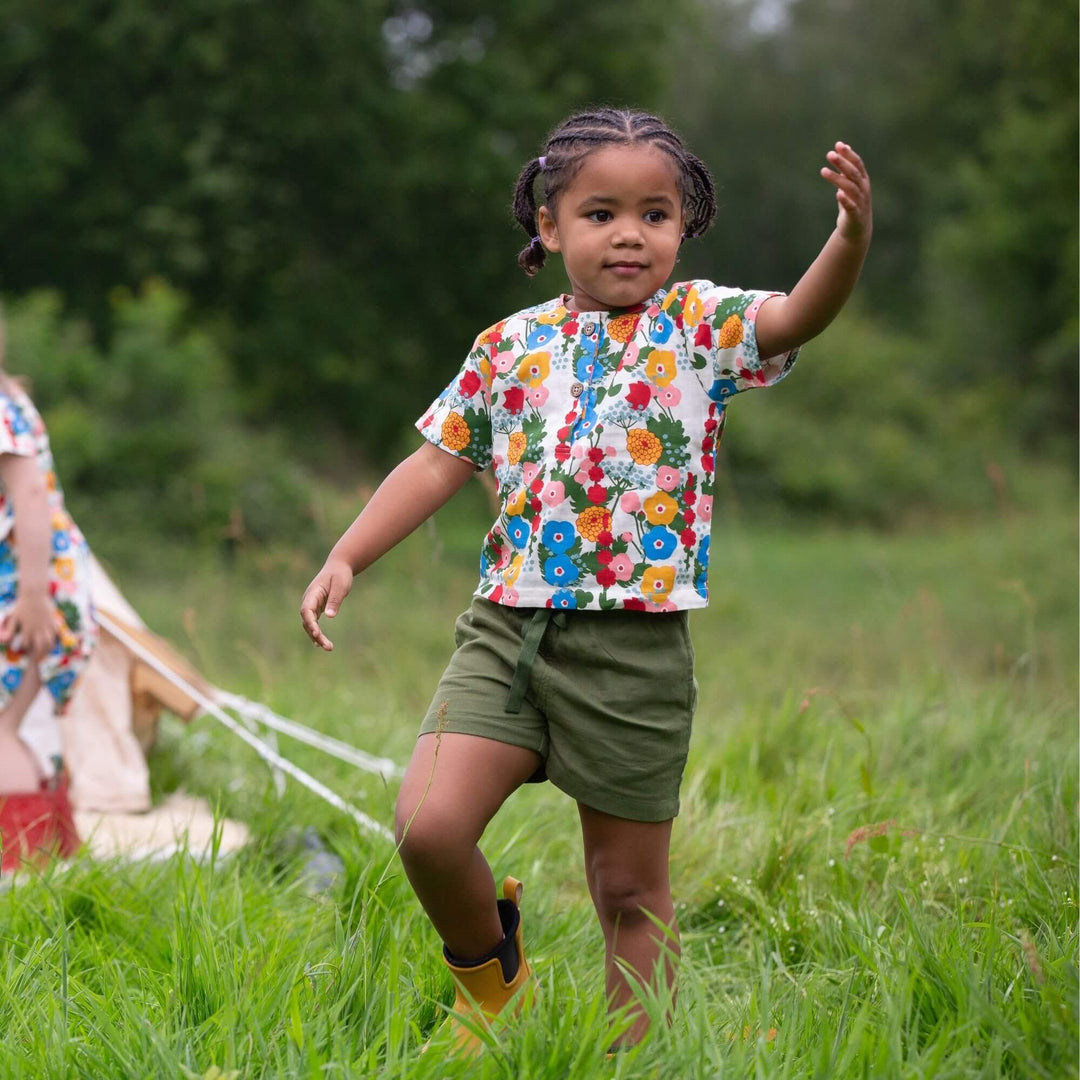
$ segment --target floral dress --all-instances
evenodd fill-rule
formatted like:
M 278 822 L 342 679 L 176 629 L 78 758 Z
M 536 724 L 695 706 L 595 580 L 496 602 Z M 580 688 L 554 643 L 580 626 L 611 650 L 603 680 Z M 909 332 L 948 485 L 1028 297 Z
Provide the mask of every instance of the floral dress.
M 707 604 L 716 455 L 730 398 L 744 389 L 774 385 L 790 370 L 798 350 L 768 359 L 758 355 L 755 329 L 757 312 L 774 293 L 742 291 L 700 280 L 679 283 L 632 309 L 595 312 L 570 311 L 564 296 L 516 314 L 480 334 L 459 373 L 416 424 L 428 441 L 481 467 L 494 466 L 502 511 L 482 544 L 478 594 L 501 604 L 572 609 L 671 611 Z
M 91 657 L 97 634 L 90 594 L 89 550 L 83 536 L 66 511 L 62 491 L 56 477 L 49 442 L 44 423 L 28 396 L 10 380 L 5 380 L 0 390 L 0 453 L 34 457 L 46 481 L 52 530 L 52 542 L 48 588 L 56 607 L 57 640 L 51 652 L 38 663 L 41 682 L 50 691 L 57 713 L 62 713 L 70 700 L 75 682 Z M 0 620 L 6 618 L 15 604 L 19 587 L 19 549 L 14 507 L 0 483 Z M 0 708 L 22 682 L 29 658 L 15 640 L 6 647 L 0 667 Z

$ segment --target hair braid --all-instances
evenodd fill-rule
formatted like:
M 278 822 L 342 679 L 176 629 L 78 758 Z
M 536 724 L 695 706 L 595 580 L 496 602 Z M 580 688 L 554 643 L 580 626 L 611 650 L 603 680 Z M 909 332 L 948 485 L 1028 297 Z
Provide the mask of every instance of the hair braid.
M 604 106 L 570 116 L 549 133 L 540 157 L 532 159 L 521 170 L 514 190 L 513 211 L 515 219 L 529 237 L 529 242 L 518 254 L 517 263 L 531 277 L 545 264 L 546 252 L 538 238 L 537 205 L 534 189 L 536 178 L 542 175 L 544 183 L 543 202 L 552 208 L 591 152 L 605 145 L 648 144 L 667 154 L 676 167 L 684 220 L 684 238 L 695 238 L 707 231 L 717 212 L 715 185 L 706 165 L 686 149 L 678 135 L 659 117 L 647 113 Z

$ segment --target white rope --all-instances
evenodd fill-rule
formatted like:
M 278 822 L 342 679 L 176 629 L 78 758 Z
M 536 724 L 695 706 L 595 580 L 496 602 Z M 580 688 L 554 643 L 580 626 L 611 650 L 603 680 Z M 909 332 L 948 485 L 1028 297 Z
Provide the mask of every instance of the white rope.
M 351 817 L 365 830 L 376 833 L 392 841 L 391 831 L 358 809 L 294 764 L 273 751 L 222 710 L 216 703 L 155 657 L 103 611 L 98 611 L 95 616 L 104 628 L 144 662 L 197 703 L 202 709 L 253 748 L 264 761 L 288 774 L 332 806 Z
M 306 744 L 321 750 L 329 755 L 386 779 L 401 778 L 405 771 L 391 759 L 373 756 L 348 744 L 277 714 L 264 705 L 226 691 L 216 690 L 215 695 L 219 703 L 224 707 Z

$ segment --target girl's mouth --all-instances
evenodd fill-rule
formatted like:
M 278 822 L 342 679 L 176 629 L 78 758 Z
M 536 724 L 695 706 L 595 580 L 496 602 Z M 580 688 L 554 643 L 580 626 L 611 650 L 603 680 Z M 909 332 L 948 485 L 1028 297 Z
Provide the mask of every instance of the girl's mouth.
M 608 265 L 607 269 L 621 277 L 632 277 L 636 276 L 646 268 L 643 264 L 633 263 L 616 263 Z

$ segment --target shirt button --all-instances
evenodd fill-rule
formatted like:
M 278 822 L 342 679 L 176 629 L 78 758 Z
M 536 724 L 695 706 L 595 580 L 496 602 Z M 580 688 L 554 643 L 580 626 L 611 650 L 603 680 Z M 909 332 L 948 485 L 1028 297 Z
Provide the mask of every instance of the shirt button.
M 582 383 L 575 381 L 571 386 L 570 390 L 571 394 L 574 398 L 578 398 L 582 394 L 584 387 Z
M 596 328 L 596 324 L 592 322 L 588 322 L 583 325 L 583 331 L 586 336 L 591 336 L 595 332 Z

